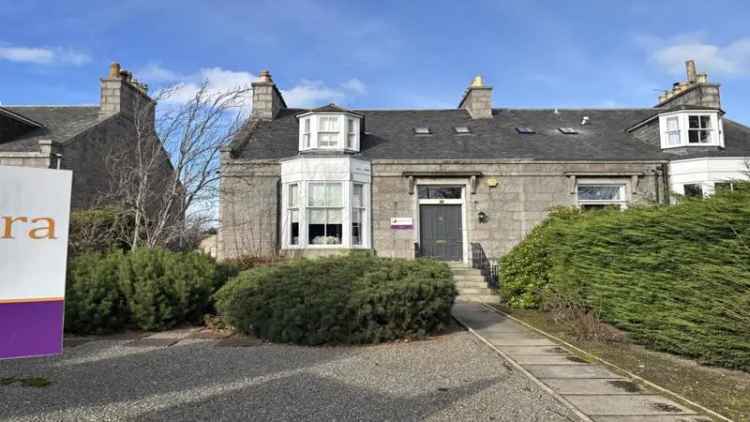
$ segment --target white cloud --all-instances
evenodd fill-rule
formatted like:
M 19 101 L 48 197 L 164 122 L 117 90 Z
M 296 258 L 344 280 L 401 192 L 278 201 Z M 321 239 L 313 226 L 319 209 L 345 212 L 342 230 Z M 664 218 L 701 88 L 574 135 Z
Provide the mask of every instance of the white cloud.
M 91 60 L 90 56 L 85 53 L 68 48 L 62 48 L 60 47 L 52 48 L 10 46 L 0 46 L 0 60 L 10 61 L 20 63 L 26 63 L 46 65 L 61 64 L 68 64 L 78 66 L 87 63 Z
M 662 39 L 645 37 L 641 38 L 641 43 L 651 51 L 651 59 L 668 72 L 675 75 L 683 75 L 685 71 L 685 61 L 691 59 L 695 60 L 699 72 L 706 72 L 710 74 L 717 74 L 739 76 L 750 76 L 750 38 L 740 38 L 723 45 L 710 43 L 705 40 L 703 34 L 693 34 L 680 36 L 669 39 Z
M 135 73 L 136 78 L 149 82 L 171 86 L 169 95 L 160 101 L 168 103 L 183 103 L 193 99 L 200 87 L 205 82 L 209 95 L 225 92 L 240 88 L 250 88 L 252 82 L 256 80 L 257 76 L 249 72 L 228 70 L 218 67 L 204 68 L 193 74 L 184 75 L 156 64 L 151 64 Z M 352 78 L 338 85 L 330 86 L 322 81 L 304 79 L 289 89 L 280 89 L 287 106 L 304 108 L 321 106 L 331 102 L 339 103 L 360 95 L 364 95 L 367 91 L 366 85 L 358 79 Z M 252 95 L 248 94 L 241 105 L 249 109 L 252 104 Z
M 357 78 L 353 78 L 341 84 L 341 87 L 354 93 L 361 95 L 367 94 L 367 90 L 365 84 Z

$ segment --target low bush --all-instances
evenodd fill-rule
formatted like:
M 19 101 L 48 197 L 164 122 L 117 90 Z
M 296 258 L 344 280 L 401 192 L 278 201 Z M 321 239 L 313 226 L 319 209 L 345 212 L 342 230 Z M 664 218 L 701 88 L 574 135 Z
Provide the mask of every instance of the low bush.
M 502 261 L 501 274 L 504 294 L 513 306 L 559 306 L 560 301 L 593 310 L 604 320 L 628 332 L 631 339 L 656 349 L 692 357 L 709 364 L 750 370 L 750 277 L 750 194 L 743 184 L 737 191 L 719 194 L 705 200 L 684 199 L 676 206 L 632 208 L 625 211 L 606 211 L 587 213 L 568 211 L 555 213 Z
M 423 337 L 444 327 L 450 321 L 450 309 L 457 294 L 451 272 L 445 264 L 430 260 L 408 260 L 380 258 L 364 254 L 354 254 L 349 256 L 294 261 L 245 271 L 225 285 L 217 294 L 217 307 L 229 323 L 242 332 L 255 334 L 276 342 L 316 345 L 327 343 L 375 343 L 407 337 Z
M 82 334 L 112 332 L 131 324 L 142 330 L 164 330 L 182 323 L 198 323 L 202 321 L 204 314 L 214 312 L 212 295 L 230 278 L 237 275 L 236 268 L 215 263 L 212 258 L 201 254 L 189 252 L 176 252 L 160 249 L 139 249 L 127 254 L 117 250 L 107 254 L 87 253 L 72 258 L 69 264 L 65 304 L 65 327 L 67 331 Z
M 83 333 L 102 333 L 115 331 L 121 329 L 125 325 L 129 318 L 125 299 L 118 286 L 118 279 L 119 267 L 124 255 L 118 251 L 107 255 L 96 253 L 83 254 L 72 258 L 68 267 L 65 303 L 65 329 L 70 332 Z
M 201 254 L 189 252 L 172 252 L 161 249 L 144 249 L 133 250 L 121 263 L 119 270 L 119 286 L 125 297 L 133 322 L 140 328 L 146 330 L 164 330 L 183 322 L 197 323 L 210 308 L 210 300 L 213 293 L 222 282 L 223 272 L 219 270 L 211 258 Z

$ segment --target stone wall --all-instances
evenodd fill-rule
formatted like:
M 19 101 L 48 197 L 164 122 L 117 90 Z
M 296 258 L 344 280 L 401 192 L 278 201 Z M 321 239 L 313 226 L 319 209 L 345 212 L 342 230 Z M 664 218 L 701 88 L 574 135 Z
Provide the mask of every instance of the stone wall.
M 254 256 L 270 256 L 278 254 L 279 245 L 278 238 L 280 187 L 280 164 L 276 161 L 242 161 L 229 159 L 225 154 L 222 158 L 218 243 L 219 259 L 232 258 L 245 255 Z
M 603 177 L 620 180 L 632 190 L 631 201 L 637 203 L 657 201 L 660 192 L 664 192 L 664 179 L 656 174 L 663 162 L 536 162 L 532 161 L 450 160 L 433 161 L 425 160 L 374 160 L 372 164 L 371 207 L 373 248 L 379 256 L 414 258 L 414 243 L 418 241 L 418 229 L 390 229 L 390 219 L 394 217 L 412 217 L 416 226 L 418 208 L 416 189 L 410 194 L 410 182 L 403 172 L 445 173 L 456 172 L 482 172 L 476 180 L 476 192 L 471 194 L 471 186 L 466 189 L 466 229 L 469 242 L 479 242 L 489 257 L 500 257 L 523 239 L 528 232 L 545 218 L 552 207 L 576 205 L 575 178 Z M 280 177 L 280 165 L 274 161 L 242 161 L 225 158 L 223 162 L 220 210 L 219 255 L 221 259 L 245 255 L 267 256 L 279 253 L 278 234 Z M 481 211 L 487 215 L 487 222 L 479 223 L 477 215 Z M 451 179 L 460 185 L 469 181 L 468 177 Z M 488 181 L 493 178 L 499 183 L 496 187 L 489 186 Z M 417 184 L 428 179 L 415 177 Z M 633 188 L 634 175 L 638 185 Z
M 51 168 L 51 157 L 40 152 L 0 152 L 0 166 L 16 166 L 40 168 Z
M 609 178 L 621 178 L 626 185 L 632 183 L 632 174 L 640 174 L 635 192 L 632 196 L 633 202 L 655 201 L 657 197 L 656 181 L 660 183 L 659 189 L 663 192 L 664 182 L 654 172 L 661 163 L 631 163 L 625 162 L 611 163 L 596 162 L 584 163 L 520 162 L 459 162 L 453 163 L 443 162 L 427 163 L 375 160 L 372 165 L 373 174 L 372 197 L 372 220 L 374 248 L 380 256 L 399 257 L 414 257 L 414 243 L 418 241 L 417 230 L 394 230 L 390 228 L 390 218 L 395 217 L 413 217 L 416 225 L 418 212 L 416 193 L 409 195 L 409 180 L 402 175 L 404 171 L 417 172 L 464 172 L 477 171 L 483 173 L 476 181 L 476 193 L 472 194 L 468 188 L 466 200 L 466 228 L 469 242 L 480 242 L 489 257 L 500 257 L 521 241 L 532 228 L 543 220 L 552 207 L 575 205 L 574 180 L 569 174 L 574 173 L 579 177 L 591 177 L 586 174 L 607 174 Z M 488 217 L 485 223 L 479 223 L 477 215 L 482 210 Z M 498 187 L 487 186 L 490 178 L 498 180 Z

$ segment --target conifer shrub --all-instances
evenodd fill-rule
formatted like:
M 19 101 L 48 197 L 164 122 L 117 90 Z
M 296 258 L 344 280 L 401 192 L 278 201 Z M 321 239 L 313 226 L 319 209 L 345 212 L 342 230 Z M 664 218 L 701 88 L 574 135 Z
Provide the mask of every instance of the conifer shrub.
M 191 252 L 173 252 L 162 249 L 150 249 L 142 248 L 129 253 L 121 262 L 119 270 L 119 288 L 123 292 L 132 320 L 142 330 L 164 330 L 184 322 L 197 323 L 210 308 L 211 296 L 219 285 L 224 274 L 209 256 Z
M 440 330 L 450 321 L 450 310 L 457 294 L 450 270 L 445 264 L 430 260 L 408 260 L 380 258 L 363 254 L 354 254 L 349 256 L 292 261 L 272 266 L 261 267 L 240 273 L 238 277 L 228 282 L 217 294 L 217 307 L 228 322 L 241 332 L 251 333 L 276 342 L 310 345 L 345 343 L 351 344 L 376 343 L 408 337 L 420 338 Z
M 68 266 L 67 275 L 65 303 L 65 327 L 66 331 L 78 333 L 103 333 L 116 331 L 123 328 L 129 319 L 129 315 L 124 297 L 118 286 L 119 267 L 124 255 L 118 251 L 109 254 L 91 253 L 83 254 L 72 258 Z
M 627 332 L 633 340 L 653 348 L 691 357 L 708 364 L 750 370 L 750 231 L 750 195 L 745 184 L 739 184 L 737 191 L 718 194 L 706 200 L 683 199 L 676 206 L 631 208 L 625 211 L 603 211 L 588 213 L 572 211 L 556 212 L 523 242 L 502 260 L 501 273 L 502 292 L 512 306 L 545 307 L 551 299 L 590 309 L 595 309 L 602 319 Z M 538 258 L 537 267 L 522 268 Z

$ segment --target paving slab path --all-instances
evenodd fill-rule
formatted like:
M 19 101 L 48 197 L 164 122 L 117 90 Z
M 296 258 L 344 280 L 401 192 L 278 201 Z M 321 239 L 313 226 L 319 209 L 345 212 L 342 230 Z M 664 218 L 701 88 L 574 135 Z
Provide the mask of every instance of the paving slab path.
M 485 306 L 477 303 L 456 303 L 453 308 L 453 316 L 462 324 L 515 367 L 532 379 L 543 389 L 569 408 L 583 421 L 604 422 L 709 422 L 713 420 L 687 407 L 649 390 L 627 378 L 613 372 L 601 365 L 588 362 L 572 354 L 556 342 Z

